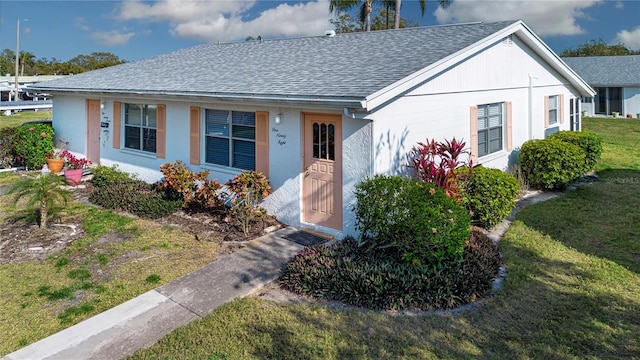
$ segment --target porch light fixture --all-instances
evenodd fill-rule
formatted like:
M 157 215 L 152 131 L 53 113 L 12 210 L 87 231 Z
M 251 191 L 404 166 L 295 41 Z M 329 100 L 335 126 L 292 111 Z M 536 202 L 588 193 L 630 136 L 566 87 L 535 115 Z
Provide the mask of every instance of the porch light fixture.
M 275 118 L 275 122 L 276 124 L 280 124 L 283 118 L 283 114 L 282 113 L 278 113 Z

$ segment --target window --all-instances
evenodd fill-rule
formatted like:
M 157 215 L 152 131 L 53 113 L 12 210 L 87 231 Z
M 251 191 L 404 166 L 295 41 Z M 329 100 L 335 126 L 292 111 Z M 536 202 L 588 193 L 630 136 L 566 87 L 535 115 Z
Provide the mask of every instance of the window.
M 495 104 L 479 105 L 477 109 L 478 113 L 478 155 L 479 157 L 499 151 L 503 149 L 504 119 L 504 103 L 493 103 Z
M 559 101 L 558 100 L 559 96 L 555 95 L 557 96 L 549 96 L 548 99 L 548 119 L 549 119 L 548 123 L 549 125 L 553 125 L 558 123 L 558 111 L 559 107 L 558 105 Z
M 255 156 L 256 118 L 255 113 L 251 112 L 229 111 L 223 110 L 205 109 L 205 162 L 211 164 L 226 166 L 246 170 L 255 170 L 256 166 Z
M 157 105 L 152 105 L 132 104 L 126 103 L 124 107 L 124 148 L 138 150 L 155 153 L 156 151 Z
M 578 98 L 574 98 L 569 100 L 570 108 L 570 130 L 575 131 L 581 130 L 580 129 L 580 99 Z

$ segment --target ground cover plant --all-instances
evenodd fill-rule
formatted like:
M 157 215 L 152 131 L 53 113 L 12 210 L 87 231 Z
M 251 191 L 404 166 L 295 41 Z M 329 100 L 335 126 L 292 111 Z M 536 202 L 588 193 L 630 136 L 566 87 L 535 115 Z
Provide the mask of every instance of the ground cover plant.
M 340 310 L 321 304 L 293 304 L 262 300 L 258 297 L 243 298 L 223 306 L 205 318 L 175 331 L 150 348 L 137 351 L 130 359 L 168 358 L 175 359 L 210 358 L 254 359 L 269 358 L 287 359 L 454 358 L 486 358 L 627 359 L 640 357 L 640 276 L 638 269 L 640 246 L 638 230 L 637 205 L 640 201 L 640 181 L 636 181 L 640 164 L 638 137 L 640 122 L 631 120 L 619 129 L 608 119 L 584 119 L 584 127 L 603 137 L 603 155 L 597 166 L 601 182 L 582 186 L 560 198 L 528 206 L 518 217 L 499 244 L 507 270 L 504 287 L 478 307 L 451 313 L 426 312 L 418 316 L 398 316 L 393 314 L 347 310 L 342 306 L 334 304 Z M 632 160 L 628 153 L 637 155 Z

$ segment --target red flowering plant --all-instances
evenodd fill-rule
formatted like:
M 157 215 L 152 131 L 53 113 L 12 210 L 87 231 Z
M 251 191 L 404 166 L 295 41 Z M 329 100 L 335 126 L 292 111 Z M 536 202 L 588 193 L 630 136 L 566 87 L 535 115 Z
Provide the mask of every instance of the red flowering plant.
M 62 156 L 65 160 L 66 167 L 69 169 L 83 169 L 86 165 L 90 165 L 92 162 L 85 158 L 79 158 L 73 155 L 72 153 L 65 149 L 66 150 L 63 150 L 61 154 Z
M 46 158 L 49 159 L 65 159 L 65 157 L 63 154 L 66 150 L 66 148 L 69 142 L 62 139 L 59 139 L 56 146 L 54 147 L 50 153 L 45 154 Z

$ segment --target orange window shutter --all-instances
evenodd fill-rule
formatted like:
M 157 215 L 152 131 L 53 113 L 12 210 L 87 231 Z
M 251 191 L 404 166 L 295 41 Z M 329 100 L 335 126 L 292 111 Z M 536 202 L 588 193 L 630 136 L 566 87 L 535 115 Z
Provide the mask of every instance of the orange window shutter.
M 268 178 L 269 176 L 269 112 L 256 112 L 256 136 L 255 157 L 256 171 L 261 172 Z
M 511 152 L 512 148 L 512 102 L 507 102 L 506 105 L 506 150 Z
M 544 99 L 544 126 L 545 128 L 549 127 L 549 96 L 545 96 Z
M 190 110 L 190 163 L 196 165 L 200 165 L 200 107 L 191 107 Z
M 120 144 L 121 122 L 121 102 L 114 102 L 113 105 L 113 148 L 118 149 L 120 148 Z
M 166 158 L 166 105 L 162 104 L 157 104 L 157 114 L 156 141 L 156 154 L 158 158 Z
M 562 95 L 559 95 L 559 102 L 558 109 L 559 123 L 562 124 L 564 123 L 564 94 L 560 94 Z
M 478 163 L 478 110 L 477 106 L 470 106 L 470 145 L 471 159 L 474 163 Z

